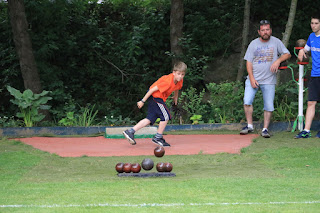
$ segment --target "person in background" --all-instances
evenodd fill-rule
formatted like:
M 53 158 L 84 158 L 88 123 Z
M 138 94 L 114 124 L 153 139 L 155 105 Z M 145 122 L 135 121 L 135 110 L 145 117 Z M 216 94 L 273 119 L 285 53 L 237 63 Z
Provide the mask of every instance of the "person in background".
M 257 91 L 260 88 L 262 92 L 264 104 L 264 124 L 261 135 L 266 138 L 270 138 L 270 134 L 268 128 L 274 109 L 275 86 L 277 81 L 277 77 L 276 73 L 281 62 L 285 61 L 291 57 L 291 54 L 281 41 L 272 35 L 272 30 L 271 23 L 267 20 L 261 20 L 259 23 L 259 27 L 258 31 L 259 37 L 250 42 L 244 57 L 246 61 L 246 66 L 248 74 L 245 84 L 244 103 L 244 109 L 247 125 L 240 132 L 241 135 L 245 135 L 254 131 L 252 114 L 253 116 L 253 102 Z
M 305 129 L 295 136 L 296 139 L 303 138 L 311 138 L 311 132 L 310 132 L 312 121 L 314 117 L 315 113 L 315 107 L 318 101 L 320 101 L 320 11 L 311 17 L 311 28 L 313 32 L 310 34 L 306 44 L 304 48 L 299 51 L 298 56 L 298 61 L 302 61 L 304 56 L 305 58 L 307 52 L 311 52 L 312 62 L 311 78 L 310 78 L 308 86 L 308 104 L 306 112 L 305 123 Z M 320 138 L 320 130 L 315 137 Z

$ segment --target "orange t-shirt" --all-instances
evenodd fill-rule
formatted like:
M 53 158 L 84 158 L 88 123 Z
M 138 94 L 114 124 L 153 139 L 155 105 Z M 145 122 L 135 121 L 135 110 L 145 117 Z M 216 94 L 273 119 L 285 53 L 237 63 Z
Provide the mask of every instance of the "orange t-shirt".
M 156 86 L 158 86 L 158 88 L 159 90 L 154 92 L 152 95 L 155 98 L 161 98 L 165 102 L 167 98 L 171 95 L 173 91 L 179 90 L 181 89 L 183 84 L 183 80 L 179 81 L 176 85 L 174 82 L 174 77 L 172 72 L 171 74 L 167 75 L 165 75 L 160 78 L 154 83 L 150 86 L 150 89 Z

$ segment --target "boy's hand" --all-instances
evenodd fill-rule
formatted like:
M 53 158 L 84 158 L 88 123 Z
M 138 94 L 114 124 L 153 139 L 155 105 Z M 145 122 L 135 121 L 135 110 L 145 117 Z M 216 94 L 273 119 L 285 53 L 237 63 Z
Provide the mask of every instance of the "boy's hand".
M 179 105 L 172 105 L 170 111 L 171 111 L 175 114 L 172 116 L 177 117 L 175 116 L 180 116 L 181 112 L 181 109 L 177 106 Z
M 137 102 L 137 105 L 139 109 L 143 107 L 144 105 L 145 104 L 141 101 Z
M 305 52 L 304 49 L 300 49 L 298 55 L 298 60 L 301 62 L 304 60 L 302 59 L 307 57 Z
M 177 104 L 176 106 L 175 104 L 171 106 L 171 111 L 175 113 L 179 112 L 178 111 L 178 109 Z

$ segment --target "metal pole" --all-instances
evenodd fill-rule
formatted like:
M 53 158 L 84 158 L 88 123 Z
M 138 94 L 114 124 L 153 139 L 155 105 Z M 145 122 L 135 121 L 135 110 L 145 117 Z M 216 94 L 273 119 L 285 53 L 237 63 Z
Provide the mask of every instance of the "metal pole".
M 304 83 L 303 79 L 304 73 L 304 65 L 299 64 L 299 79 L 298 83 L 299 87 L 298 106 L 298 127 L 299 131 L 302 131 L 303 129 L 304 118 L 303 111 L 303 101 Z
M 303 80 L 304 74 L 304 65 L 309 63 L 306 61 L 302 60 L 304 61 L 297 61 L 297 64 L 299 64 L 299 77 L 298 82 L 297 82 L 299 86 L 298 105 L 298 114 L 297 118 L 294 123 L 293 127 L 292 132 L 295 131 L 295 128 L 298 127 L 298 130 L 301 131 L 303 130 L 304 126 L 303 127 L 304 122 L 303 107 L 303 102 L 304 82 L 304 78 Z M 297 40 L 296 45 L 294 49 L 294 53 L 298 58 L 298 54 L 296 51 L 303 49 L 306 44 L 306 40 L 302 39 L 298 39 L 300 40 Z M 291 69 L 293 77 L 294 77 L 293 70 Z

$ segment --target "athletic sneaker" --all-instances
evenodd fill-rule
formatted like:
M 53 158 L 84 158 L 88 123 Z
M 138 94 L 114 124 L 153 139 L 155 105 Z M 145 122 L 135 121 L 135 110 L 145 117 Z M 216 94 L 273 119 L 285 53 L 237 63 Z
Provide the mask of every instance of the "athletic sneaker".
M 261 136 L 265 138 L 270 138 L 270 135 L 267 129 L 265 129 L 265 130 L 261 132 Z
M 154 137 L 152 138 L 152 142 L 153 142 L 158 145 L 165 147 L 170 147 L 170 144 L 165 141 L 164 138 L 159 138 Z
M 127 139 L 131 145 L 135 145 L 136 143 L 136 141 L 134 139 L 134 134 L 129 132 L 130 131 L 126 130 L 123 132 L 123 134 Z
M 246 127 L 245 127 L 240 131 L 240 135 L 245 135 L 249 133 L 252 133 L 253 131 L 253 129 L 248 127 L 247 125 Z
M 310 138 L 311 136 L 311 132 L 308 132 L 304 130 L 302 131 L 294 137 L 296 138 L 294 139 L 306 138 Z

